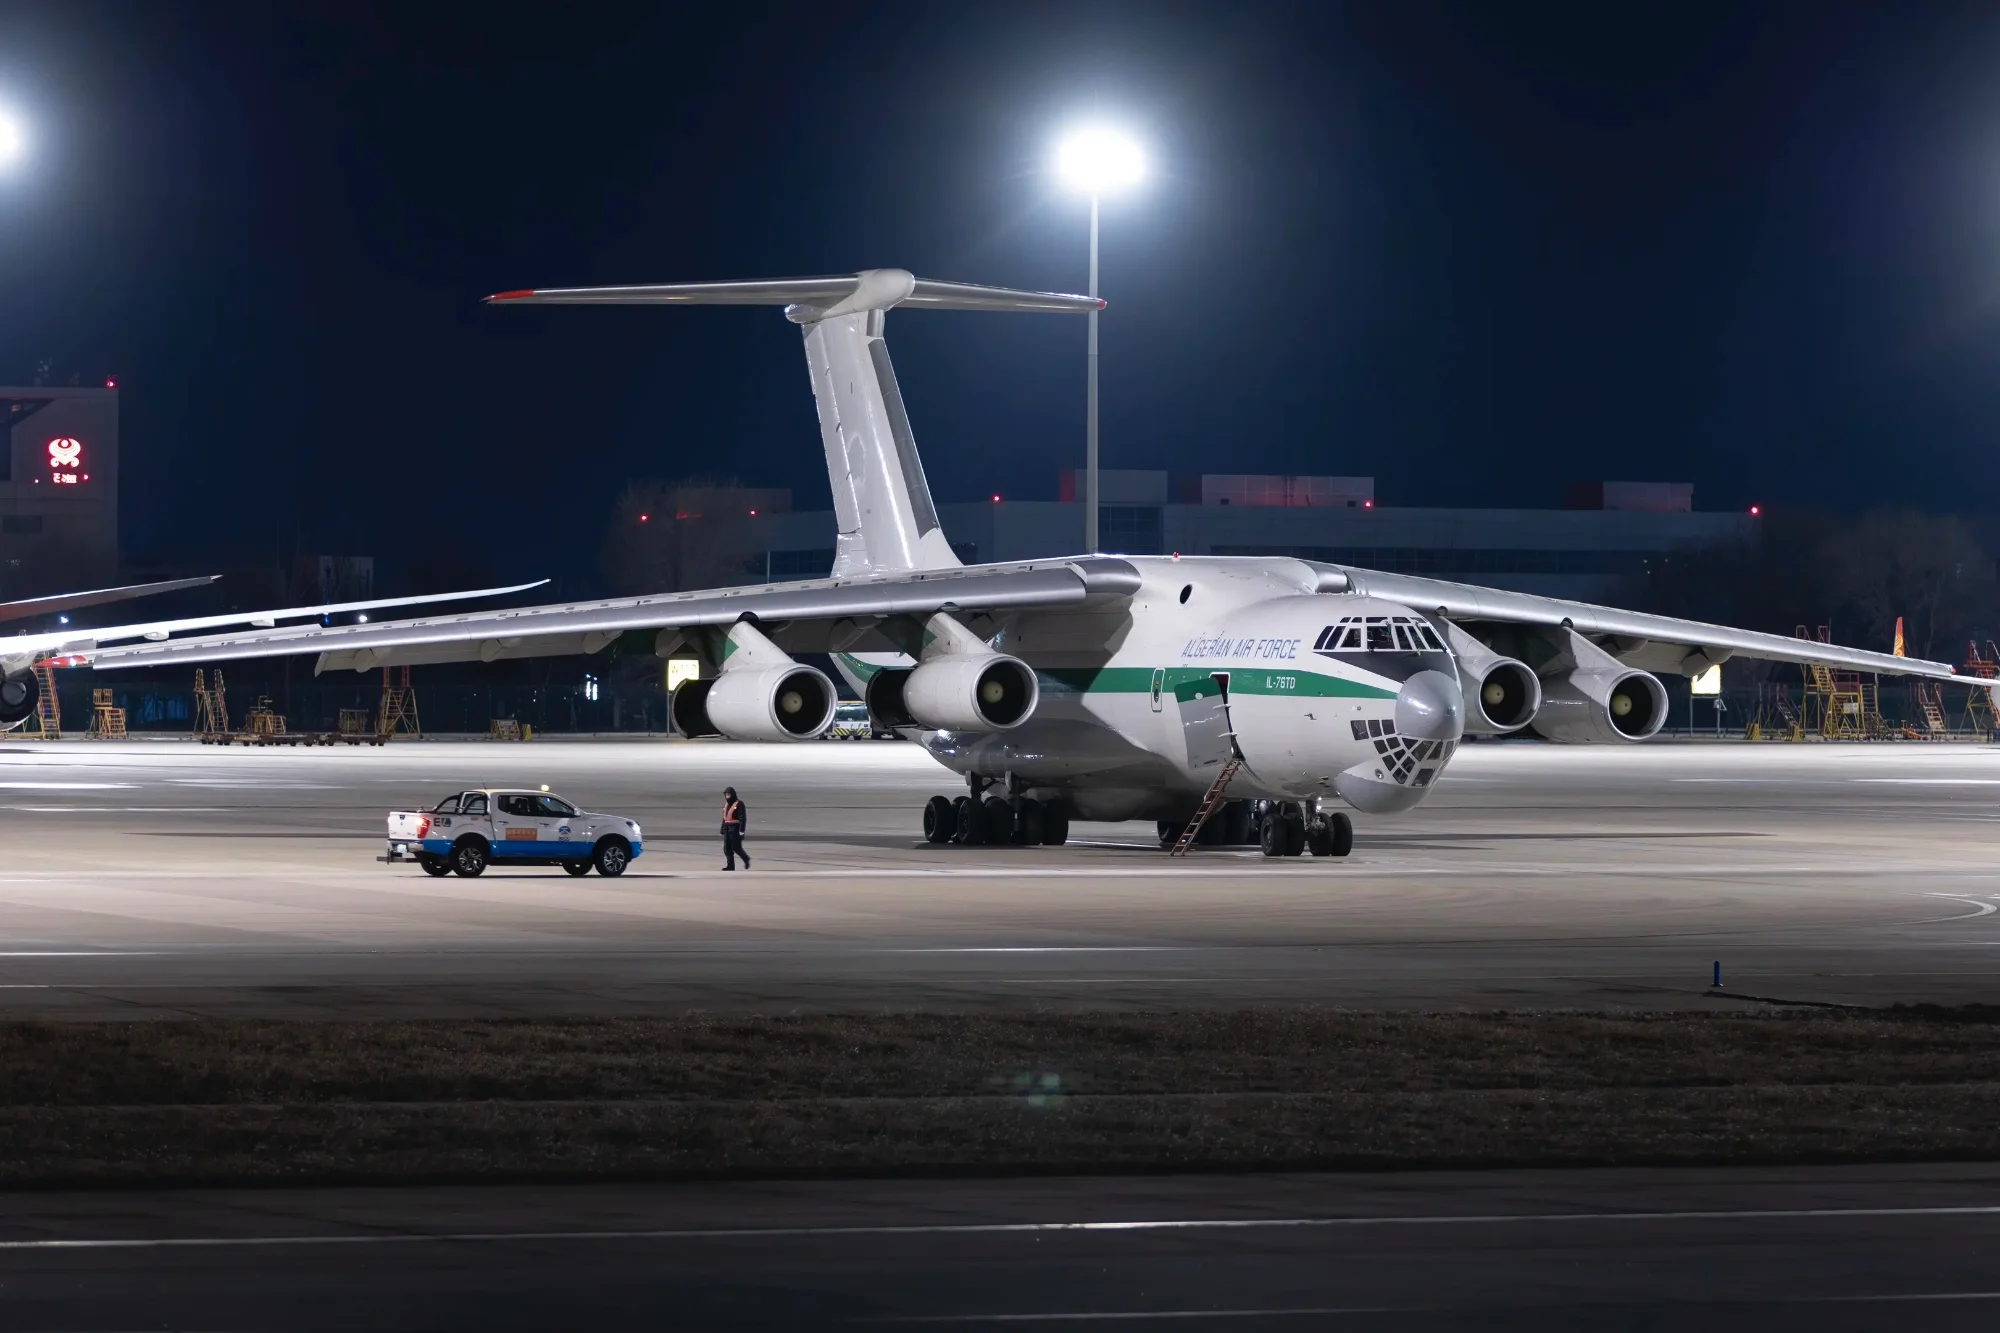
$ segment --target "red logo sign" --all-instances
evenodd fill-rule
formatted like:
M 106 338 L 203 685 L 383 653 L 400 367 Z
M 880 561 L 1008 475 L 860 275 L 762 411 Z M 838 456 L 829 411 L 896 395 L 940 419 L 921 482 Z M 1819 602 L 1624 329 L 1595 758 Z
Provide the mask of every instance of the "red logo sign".
M 47 451 L 52 481 L 57 484 L 75 484 L 81 480 L 87 480 L 88 475 L 80 472 L 83 449 L 81 442 L 70 437 L 59 437 L 48 441 Z

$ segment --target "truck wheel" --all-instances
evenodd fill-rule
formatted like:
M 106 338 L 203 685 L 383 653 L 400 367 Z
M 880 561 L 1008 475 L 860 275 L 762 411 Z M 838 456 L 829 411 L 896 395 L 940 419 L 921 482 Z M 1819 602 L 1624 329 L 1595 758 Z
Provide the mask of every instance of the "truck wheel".
M 574 859 L 562 861 L 562 866 L 566 873 L 572 876 L 584 876 L 590 871 L 592 864 L 591 859 Z
M 454 846 L 449 859 L 450 869 L 461 877 L 478 877 L 489 865 L 489 850 L 483 839 L 474 836 L 465 838 Z
M 451 865 L 443 858 L 426 854 L 417 856 L 418 862 L 427 875 L 434 877 L 442 877 L 451 873 Z
M 613 836 L 601 840 L 595 849 L 593 861 L 599 874 L 605 877 L 617 877 L 623 874 L 631 860 L 630 845 L 622 838 Z

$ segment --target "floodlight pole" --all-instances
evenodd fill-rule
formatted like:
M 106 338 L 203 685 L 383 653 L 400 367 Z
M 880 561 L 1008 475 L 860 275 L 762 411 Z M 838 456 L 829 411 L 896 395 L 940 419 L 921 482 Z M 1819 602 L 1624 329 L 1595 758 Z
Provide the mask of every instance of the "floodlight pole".
M 1099 534 L 1098 309 L 1093 305 L 1088 314 L 1087 387 L 1087 459 L 1085 497 L 1085 551 L 1093 555 L 1099 551 Z M 1092 192 L 1090 204 L 1088 295 L 1094 300 L 1098 295 L 1099 273 L 1099 202 L 1097 194 Z

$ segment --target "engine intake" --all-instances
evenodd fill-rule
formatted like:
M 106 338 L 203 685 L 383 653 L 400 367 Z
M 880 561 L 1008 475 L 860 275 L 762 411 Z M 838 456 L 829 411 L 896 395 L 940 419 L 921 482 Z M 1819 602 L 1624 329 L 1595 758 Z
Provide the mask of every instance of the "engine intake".
M 9 676 L 0 676 L 0 730 L 10 730 L 21 725 L 35 713 L 40 692 L 37 677 L 31 671 Z
M 1609 743 L 1642 741 L 1657 733 L 1666 719 L 1667 701 L 1664 685 L 1651 674 L 1637 670 L 1580 669 L 1545 683 L 1541 707 L 1531 724 L 1536 732 L 1549 740 L 1568 743 Z
M 1531 723 L 1542 706 L 1543 692 L 1540 680 L 1526 664 L 1514 659 L 1495 657 L 1475 668 L 1462 662 L 1459 674 L 1463 694 L 1469 706 L 1466 731 L 1475 734 L 1505 734 L 1517 731 Z
M 723 672 L 717 679 L 684 681 L 675 691 L 671 710 L 675 727 L 687 736 L 722 736 L 741 741 L 792 741 L 812 739 L 824 734 L 833 723 L 837 696 L 830 679 L 813 667 L 797 664 Z
M 1032 714 L 1040 697 L 1034 671 L 1018 658 L 999 654 L 953 655 L 941 656 L 912 669 L 885 669 L 869 680 L 866 698 L 871 715 L 883 729 L 916 726 L 937 730 L 980 732 L 1004 730 L 1017 726 Z

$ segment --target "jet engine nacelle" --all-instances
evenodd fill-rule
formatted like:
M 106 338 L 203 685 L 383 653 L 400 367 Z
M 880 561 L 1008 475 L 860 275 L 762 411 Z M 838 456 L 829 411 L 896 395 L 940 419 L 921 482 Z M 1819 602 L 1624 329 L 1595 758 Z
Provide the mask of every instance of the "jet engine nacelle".
M 1467 705 L 1464 732 L 1477 735 L 1502 735 L 1518 731 L 1534 720 L 1543 698 L 1541 679 L 1524 662 L 1497 654 L 1464 629 L 1440 616 L 1431 622 L 1446 639 L 1455 661 L 1461 692 Z
M 737 741 L 797 741 L 817 738 L 827 732 L 834 719 L 837 695 L 827 676 L 811 666 L 796 663 L 743 670 L 725 670 L 717 679 L 684 681 L 674 692 L 672 710 L 675 727 L 687 736 L 721 735 Z
M 38 679 L 30 670 L 19 674 L 0 677 L 0 731 L 11 730 L 20 726 L 35 713 L 39 695 Z
M 872 716 L 885 728 L 916 726 L 937 730 L 984 732 L 1004 730 L 1017 726 L 1032 714 L 1040 698 L 1034 671 L 1018 658 L 1001 654 L 946 654 L 911 669 L 890 669 L 877 672 L 868 684 L 867 703 Z
M 1501 735 L 1517 731 L 1534 721 L 1543 704 L 1543 691 L 1540 679 L 1526 664 L 1515 659 L 1493 656 L 1480 663 L 1460 659 L 1458 672 L 1463 696 L 1468 706 L 1465 731 L 1472 734 Z
M 1663 683 L 1647 672 L 1631 669 L 1579 669 L 1543 682 L 1542 703 L 1531 724 L 1535 731 L 1548 740 L 1567 743 L 1608 743 L 1641 741 L 1657 733 L 1666 719 L 1667 699 Z

